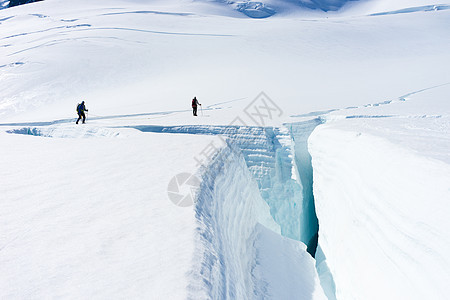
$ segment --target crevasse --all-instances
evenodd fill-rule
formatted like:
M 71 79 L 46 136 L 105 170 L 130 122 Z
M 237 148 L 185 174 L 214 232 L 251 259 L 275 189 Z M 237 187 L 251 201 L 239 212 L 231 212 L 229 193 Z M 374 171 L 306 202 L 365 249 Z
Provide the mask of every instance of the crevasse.
M 194 259 L 188 298 L 195 299 L 325 299 L 315 268 L 315 261 L 307 252 L 304 244 L 292 239 L 284 237 L 280 234 L 280 225 L 276 224 L 271 214 L 268 205 L 262 198 L 251 170 L 260 172 L 268 166 L 256 164 L 249 167 L 249 158 L 245 159 L 237 143 L 233 142 L 223 149 L 211 165 L 205 170 L 195 210 L 198 223 L 198 238 L 196 255 Z
M 315 257 L 317 270 L 323 290 L 329 300 L 336 300 L 336 289 L 333 277 L 328 267 L 325 254 L 318 243 L 319 231 L 319 221 L 316 214 L 313 187 L 313 170 L 311 160 L 311 156 L 308 147 L 308 141 L 309 137 L 315 128 L 323 122 L 319 117 L 308 121 L 288 124 L 294 144 L 295 154 L 295 164 L 299 180 L 302 186 L 302 213 L 300 218 L 301 222 L 301 235 L 300 240 L 306 244 L 308 248 L 308 252 Z
M 320 285 L 313 257 L 317 254 L 318 222 L 315 212 L 313 190 L 311 158 L 307 146 L 308 137 L 317 125 L 322 122 L 318 119 L 309 121 L 278 127 L 199 126 L 178 126 L 170 127 L 148 126 L 139 126 L 135 128 L 147 132 L 200 134 L 219 135 L 227 137 L 228 144 L 211 164 L 205 169 L 196 207 L 196 212 L 199 223 L 199 255 L 193 265 L 200 266 L 193 271 L 190 289 L 197 300 L 200 294 L 205 298 L 234 299 L 239 298 L 251 299 L 260 296 L 278 294 L 281 298 L 275 299 L 295 298 L 304 293 L 311 295 L 316 291 L 315 284 Z M 316 266 L 320 276 L 320 284 L 330 300 L 334 298 L 334 285 L 331 275 L 327 269 L 324 255 L 321 251 Z M 279 265 L 266 261 L 268 256 L 275 258 L 280 251 L 289 251 L 284 257 L 290 257 L 292 261 L 283 261 Z M 292 280 L 291 289 L 278 290 L 286 280 Z M 271 244 L 290 245 L 274 252 Z M 279 233 L 271 238 L 267 228 Z M 296 270 L 284 271 L 289 265 L 296 266 Z M 270 274 L 276 274 L 276 268 L 281 270 L 278 279 Z M 309 258 L 303 257 L 307 250 L 310 254 Z M 299 275 L 296 282 L 292 274 Z M 300 263 L 295 264 L 296 259 L 300 259 Z

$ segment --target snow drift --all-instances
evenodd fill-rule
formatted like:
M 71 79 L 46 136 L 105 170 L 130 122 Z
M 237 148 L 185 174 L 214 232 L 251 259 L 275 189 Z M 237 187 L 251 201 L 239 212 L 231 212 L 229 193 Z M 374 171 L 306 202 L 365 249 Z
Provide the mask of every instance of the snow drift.
M 429 297 L 435 299 L 445 299 L 450 292 L 448 284 L 450 277 L 448 272 L 450 245 L 445 236 L 450 225 L 447 217 L 450 212 L 448 205 L 449 193 L 450 169 L 448 165 L 417 156 L 402 149 L 395 145 L 369 135 L 328 129 L 324 128 L 316 131 L 311 139 L 310 147 L 314 160 L 314 188 L 317 212 L 320 223 L 319 243 L 327 255 L 327 261 L 336 284 L 338 299 L 421 299 Z
M 448 94 L 450 88 L 446 85 L 417 91 L 401 97 L 396 101 L 390 101 L 362 108 L 344 110 L 325 116 L 327 123 L 316 128 L 309 139 L 309 147 L 313 160 L 316 209 L 320 224 L 319 243 L 326 255 L 326 261 L 336 284 L 336 295 L 338 299 L 446 299 L 450 291 L 448 283 L 450 279 L 450 243 L 448 235 L 450 207 L 448 203 L 450 196 L 450 162 L 448 150 L 450 129 L 449 125 Z

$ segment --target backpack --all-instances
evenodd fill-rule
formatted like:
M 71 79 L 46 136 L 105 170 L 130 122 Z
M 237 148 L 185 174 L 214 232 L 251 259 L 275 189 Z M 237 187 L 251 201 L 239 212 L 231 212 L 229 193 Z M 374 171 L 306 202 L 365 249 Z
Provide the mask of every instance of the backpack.
M 197 103 L 196 99 L 193 99 L 192 102 L 192 107 L 198 106 L 197 105 L 196 101 Z
M 81 108 L 81 103 L 77 105 L 76 111 L 79 112 L 80 112 Z

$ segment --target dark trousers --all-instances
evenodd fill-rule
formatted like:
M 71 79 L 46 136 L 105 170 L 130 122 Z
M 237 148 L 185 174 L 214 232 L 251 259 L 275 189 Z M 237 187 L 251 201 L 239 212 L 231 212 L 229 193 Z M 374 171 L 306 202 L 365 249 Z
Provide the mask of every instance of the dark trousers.
M 79 112 L 78 114 L 78 118 L 76 122 L 77 125 L 80 120 L 81 119 L 82 119 L 82 123 L 84 124 L 86 119 L 85 113 L 83 112 Z
M 193 107 L 193 115 L 196 116 L 197 116 L 197 106 Z

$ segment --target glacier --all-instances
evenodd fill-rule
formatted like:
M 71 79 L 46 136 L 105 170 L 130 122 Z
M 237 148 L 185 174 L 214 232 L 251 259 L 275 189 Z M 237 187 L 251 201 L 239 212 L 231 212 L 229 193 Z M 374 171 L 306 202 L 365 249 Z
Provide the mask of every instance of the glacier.
M 7 272 L 0 273 L 0 298 L 47 298 L 254 299 L 447 299 L 449 278 L 449 175 L 449 26 L 450 3 L 425 0 L 309 1 L 222 1 L 48 0 L 0 10 L 0 249 L 0 263 Z M 198 177 L 200 185 L 194 188 L 181 184 L 178 188 L 195 196 L 193 206 L 181 207 L 170 201 L 170 184 L 180 173 Z M 84 99 L 89 110 L 87 125 L 75 126 L 75 105 Z M 196 96 L 202 104 L 197 118 L 193 118 L 189 100 Z M 259 101 L 262 94 L 279 108 L 277 116 Z

